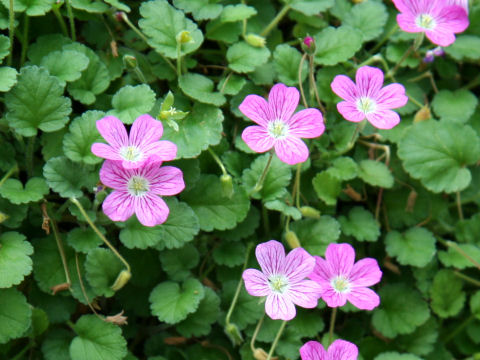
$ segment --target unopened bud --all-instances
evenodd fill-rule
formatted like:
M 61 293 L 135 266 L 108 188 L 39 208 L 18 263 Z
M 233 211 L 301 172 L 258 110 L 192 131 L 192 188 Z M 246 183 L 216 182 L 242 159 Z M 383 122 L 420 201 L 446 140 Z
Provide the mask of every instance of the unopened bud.
M 306 37 L 305 37 L 303 41 L 304 45 L 308 47 L 309 48 L 311 47 L 314 42 L 314 41 L 313 37 L 309 36 L 308 36 Z
M 115 19 L 119 22 L 120 22 L 124 20 L 124 15 L 126 14 L 120 11 L 119 11 L 115 13 Z
M 232 323 L 229 323 L 225 328 L 225 332 L 226 334 L 229 338 L 234 346 L 238 346 L 239 345 L 243 342 L 243 338 L 240 331 L 236 325 Z
M 189 31 L 184 30 L 179 33 L 178 33 L 176 37 L 177 43 L 184 44 L 188 43 L 193 42 L 193 37 L 191 36 Z
M 251 34 L 248 34 L 244 37 L 246 42 L 252 46 L 262 48 L 260 47 L 265 47 L 266 41 L 267 40 L 263 37 L 255 34 L 249 33 Z
M 425 57 L 423 58 L 423 62 L 426 63 L 432 63 L 434 60 L 434 56 L 433 51 L 429 50 L 428 52 L 427 50 Z
M 430 109 L 428 105 L 425 105 L 415 114 L 414 119 L 414 123 L 421 122 L 427 120 L 431 118 L 431 113 Z
M 264 350 L 260 348 L 256 348 L 253 352 L 253 357 L 257 360 L 266 360 L 268 356 L 268 354 Z
M 124 55 L 123 60 L 124 63 L 128 68 L 133 69 L 137 68 L 138 64 L 136 57 L 129 55 Z
M 292 249 L 296 248 L 301 247 L 300 241 L 294 231 L 288 230 L 285 235 L 286 240 L 288 244 Z
M 445 55 L 445 51 L 444 51 L 443 47 L 439 46 L 432 50 L 433 54 L 438 57 L 439 56 L 443 56 Z
M 132 275 L 130 271 L 126 270 L 122 270 L 115 281 L 111 288 L 113 291 L 117 291 L 124 287 L 128 282 L 130 279 Z
M 220 177 L 221 185 L 223 196 L 230 198 L 231 198 L 234 192 L 232 177 L 228 174 L 222 174 Z
M 308 206 L 302 206 L 300 209 L 300 211 L 303 217 L 310 218 L 319 219 L 321 214 L 320 211 L 312 207 Z

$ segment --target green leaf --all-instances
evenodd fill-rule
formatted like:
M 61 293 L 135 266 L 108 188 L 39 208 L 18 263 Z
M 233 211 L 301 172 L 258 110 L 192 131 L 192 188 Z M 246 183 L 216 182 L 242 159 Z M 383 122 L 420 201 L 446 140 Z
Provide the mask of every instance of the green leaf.
M 284 196 L 287 192 L 286 188 L 290 182 L 291 178 L 291 167 L 281 161 L 275 156 L 272 159 L 270 167 L 266 176 L 261 190 L 250 195 L 256 199 L 261 199 L 266 202 L 274 200 Z M 249 194 L 254 189 L 256 184 L 262 175 L 271 154 L 265 154 L 256 158 L 249 169 L 244 169 L 242 176 L 243 185 Z
M 77 252 L 87 253 L 92 250 L 98 247 L 102 242 L 102 241 L 94 231 L 90 227 L 84 228 L 78 228 L 73 229 L 69 232 L 66 239 L 69 245 L 73 247 Z M 103 234 L 105 231 L 102 227 L 98 227 Z
M 318 13 L 323 12 L 328 9 L 334 5 L 334 0 L 295 0 L 291 2 L 291 8 L 300 12 L 308 16 Z
M 220 299 L 212 289 L 205 287 L 205 296 L 201 301 L 198 308 L 195 312 L 179 323 L 176 326 L 177 331 L 183 336 L 189 338 L 194 337 L 205 336 L 210 333 L 212 324 L 217 320 L 220 312 Z
M 400 61 L 403 57 L 406 52 L 410 48 L 410 44 L 405 42 L 401 42 L 397 43 L 392 43 L 388 44 L 386 51 L 386 57 L 390 62 L 395 63 L 400 63 Z M 401 64 L 402 67 L 406 67 L 413 68 L 417 67 L 420 63 L 421 59 L 414 54 L 416 53 L 410 53 Z M 415 110 L 418 109 L 417 105 L 413 104 L 410 100 L 410 103 Z M 406 90 L 410 93 L 408 87 Z M 399 113 L 406 112 L 403 110 Z M 416 96 L 413 93 L 412 96 Z M 403 106 L 401 109 L 404 109 Z
M 422 359 L 412 354 L 401 354 L 397 352 L 385 352 L 376 356 L 374 360 L 422 360 Z
M 419 326 L 425 323 L 428 319 L 430 315 L 428 304 L 423 299 L 419 292 L 401 283 L 385 285 L 379 292 L 381 300 L 380 307 L 374 310 L 372 321 L 374 327 L 384 335 L 389 338 L 395 337 L 399 334 L 407 334 L 411 333 Z
M 154 288 L 150 295 L 149 300 L 151 304 L 151 310 L 153 315 L 157 316 L 159 320 L 171 324 L 175 324 L 185 319 L 187 315 L 194 312 L 198 309 L 200 301 L 205 297 L 205 289 L 197 279 L 189 278 L 181 284 L 181 285 L 175 282 L 169 281 L 161 283 Z
M 234 71 L 240 73 L 248 73 L 254 71 L 256 67 L 265 64 L 268 60 L 270 56 L 270 51 L 265 47 L 254 47 L 250 45 L 245 42 L 241 41 L 229 47 L 226 54 L 227 59 L 229 63 L 229 67 Z
M 94 0 L 70 0 L 73 8 L 86 11 L 86 12 L 93 13 L 102 13 L 108 10 L 110 8 L 105 4 L 104 3 Z
M 231 314 L 231 322 L 237 326 L 242 331 L 246 326 L 257 322 L 265 312 L 265 305 L 259 302 L 258 298 L 248 294 L 242 285 L 235 307 L 235 311 Z M 221 295 L 224 308 L 228 308 L 230 305 L 238 285 L 238 280 L 225 282 L 223 286 Z
M 33 253 L 33 247 L 26 241 L 26 237 L 19 233 L 15 232 L 5 232 L 0 237 L 0 272 L 2 275 L 0 278 L 0 288 L 8 288 L 14 285 L 18 285 L 23 281 L 24 277 L 30 274 L 32 270 L 32 261 L 30 257 Z
M 301 337 L 305 337 L 314 338 L 317 334 L 321 333 L 325 326 L 325 324 L 322 318 L 316 316 L 312 316 L 311 311 L 312 310 L 306 309 L 297 308 L 297 314 L 295 318 L 289 323 L 289 328 L 296 336 Z
M 336 205 L 337 199 L 341 192 L 341 182 L 337 178 L 332 176 L 328 171 L 322 171 L 315 176 L 312 181 L 313 186 L 315 191 L 319 198 L 325 202 L 326 204 L 331 206 Z
M 183 92 L 188 96 L 200 102 L 217 106 L 221 106 L 225 103 L 226 99 L 221 93 L 215 92 L 213 91 L 214 87 L 214 82 L 207 77 L 199 74 L 188 73 L 179 77 L 179 85 Z
M 314 37 L 316 46 L 315 63 L 322 65 L 334 65 L 349 59 L 360 49 L 362 42 L 362 34 L 358 31 L 348 26 L 342 26 L 337 28 L 329 27 L 326 28 L 316 35 Z
M 475 95 L 466 89 L 456 90 L 457 91 L 442 90 L 436 94 L 432 102 L 432 107 L 436 114 L 443 120 L 451 121 L 455 122 L 466 123 L 473 114 L 477 106 L 478 101 Z
M 216 263 L 220 265 L 224 265 L 228 267 L 234 267 L 243 264 L 245 257 L 245 245 L 241 242 L 221 242 L 213 251 L 213 258 Z
M 55 51 L 42 58 L 40 65 L 48 69 L 50 74 L 60 79 L 63 85 L 67 82 L 75 81 L 81 77 L 81 73 L 88 67 L 90 61 L 88 57 L 80 52 L 72 50 L 64 50 L 62 51 Z
M 329 244 L 335 242 L 340 236 L 340 224 L 332 217 L 327 215 L 323 215 L 318 219 L 306 219 L 295 221 L 290 224 L 290 229 L 295 232 L 300 241 L 302 247 L 306 249 L 309 253 L 317 255 L 323 254 Z
M 206 37 L 211 40 L 219 41 L 224 42 L 230 44 L 237 42 L 242 32 L 242 25 L 240 22 L 230 23 L 222 23 L 219 18 L 208 23 L 206 27 Z
M 272 210 L 278 211 L 287 216 L 291 216 L 293 220 L 300 220 L 302 216 L 302 213 L 295 206 L 291 206 L 287 205 L 284 201 L 278 200 L 272 200 L 274 201 L 269 201 L 264 204 L 267 209 Z
M 0 328 L 0 344 L 6 344 L 9 340 L 21 337 L 30 326 L 32 313 L 31 307 L 28 303 L 24 295 L 14 288 L 7 289 L 0 289 L 0 322 L 2 325 Z
M 434 317 L 431 317 L 426 323 L 416 329 L 412 334 L 406 335 L 401 336 L 396 338 L 396 345 L 400 348 L 406 351 L 413 353 L 417 355 L 426 355 L 430 353 L 433 349 L 438 337 L 438 325 Z
M 224 239 L 230 241 L 237 241 L 243 239 L 248 238 L 252 236 L 259 225 L 260 219 L 260 214 L 257 208 L 252 205 L 245 219 L 241 222 L 236 225 L 234 229 L 223 231 L 218 233 L 220 239 Z
M 10 178 L 6 180 L 0 188 L 0 195 L 15 204 L 20 204 L 39 201 L 49 192 L 49 188 L 44 179 L 37 177 L 33 177 L 28 180 L 24 188 L 22 183 L 19 180 Z
M 430 289 L 431 300 L 431 308 L 436 314 L 442 318 L 446 318 L 456 316 L 462 309 L 465 303 L 466 295 L 462 288 L 463 284 L 455 275 L 451 270 L 442 269 L 435 275 L 432 286 Z
M 447 251 L 439 251 L 438 253 L 439 259 L 441 263 L 448 267 L 454 267 L 460 269 L 464 269 L 470 267 L 475 267 L 475 264 L 474 264 L 466 258 L 458 251 L 453 247 L 449 247 Z M 480 262 L 480 248 L 473 244 L 455 244 L 463 252 L 469 255 L 475 262 Z
M 210 105 L 195 103 L 194 107 L 180 124 L 180 131 L 177 132 L 169 127 L 165 127 L 162 140 L 169 140 L 175 143 L 178 147 L 177 158 L 191 158 L 195 157 L 205 150 L 211 145 L 217 145 L 220 141 L 222 137 L 222 129 L 223 115 L 220 109 Z
M 194 268 L 198 265 L 200 257 L 198 250 L 191 244 L 187 244 L 181 248 L 163 251 L 160 254 L 160 259 L 162 268 L 168 275 L 170 280 L 179 281 L 186 280 L 191 274 L 190 270 Z
M 0 198 L 0 210 L 9 217 L 0 224 L 9 228 L 17 228 L 21 225 L 27 214 L 28 209 L 28 205 L 15 205 L 7 200 Z
M 71 360 L 69 352 L 70 343 L 73 338 L 73 334 L 67 330 L 63 329 L 54 329 L 49 331 L 45 339 L 42 343 L 42 353 L 46 360 Z
M 396 231 L 389 232 L 385 240 L 387 253 L 391 256 L 395 257 L 401 265 L 409 265 L 419 267 L 425 267 L 432 259 L 436 252 L 436 240 L 433 234 L 428 230 L 424 228 L 414 227 L 402 234 Z
M 86 111 L 81 116 L 74 119 L 69 127 L 69 132 L 63 137 L 63 150 L 66 156 L 71 160 L 75 162 L 82 162 L 86 164 L 96 164 L 101 162 L 104 160 L 96 156 L 91 152 L 91 147 L 94 142 L 104 142 L 103 138 L 98 131 L 96 127 L 96 121 L 102 118 L 106 114 L 99 111 Z
M 192 13 L 194 18 L 198 21 L 217 18 L 222 12 L 223 6 L 219 4 L 213 3 L 209 0 L 174 0 L 174 6 L 183 10 L 188 13 Z
M 143 2 L 140 8 L 140 13 L 142 17 L 139 22 L 140 27 L 149 39 L 149 44 L 158 52 L 169 58 L 177 59 L 177 43 L 176 36 L 182 31 L 188 31 L 193 41 L 181 45 L 181 56 L 191 53 L 198 49 L 203 41 L 203 35 L 195 23 L 186 17 L 182 11 L 176 9 L 164 0 L 154 0 L 156 1 Z M 157 20 L 162 18 L 162 22 Z
M 78 320 L 74 326 L 74 330 L 77 335 L 70 344 L 70 355 L 73 360 L 102 360 L 106 359 L 113 360 L 122 360 L 127 354 L 127 344 L 122 335 L 121 328 L 111 323 L 106 322 L 93 315 L 84 315 Z
M 86 277 L 94 292 L 98 295 L 109 297 L 114 295 L 115 291 L 111 288 L 120 273 L 123 269 L 124 265 L 110 249 L 97 248 L 88 252 L 87 259 L 85 263 L 85 269 L 87 270 Z
M 394 180 L 393 176 L 387 166 L 383 163 L 378 161 L 370 160 L 362 160 L 359 164 L 358 172 L 358 176 L 367 183 L 373 186 L 377 186 L 385 188 L 390 188 L 394 185 Z
M 53 4 L 52 0 L 15 0 L 13 3 L 14 8 L 14 12 L 26 12 L 26 15 L 31 16 L 39 16 L 44 15 L 49 12 Z M 9 0 L 0 0 L 6 8 L 9 9 Z
M 476 60 L 480 59 L 480 37 L 473 35 L 458 35 L 455 41 L 452 45 L 445 48 L 446 53 L 451 56 L 456 60 Z
M 18 78 L 18 82 L 5 97 L 5 103 L 8 110 L 6 118 L 10 125 L 20 134 L 24 136 L 33 136 L 37 134 L 37 130 L 39 129 L 45 132 L 52 132 L 63 128 L 68 121 L 71 110 L 71 103 L 70 99 L 63 96 L 63 88 L 57 78 L 49 75 L 48 71 L 42 68 L 35 66 L 27 66 L 22 68 Z
M 206 231 L 230 229 L 234 227 L 246 217 L 250 206 L 250 202 L 244 190 L 234 184 L 234 195 L 230 198 L 224 196 L 219 178 L 214 175 L 203 175 L 192 190 L 182 193 L 182 199 L 185 200 L 199 218 L 200 225 L 200 229 Z
M 344 216 L 340 216 L 338 220 L 340 222 L 342 231 L 345 235 L 352 236 L 359 241 L 368 241 L 372 242 L 377 240 L 380 235 L 380 228 L 378 223 L 375 219 L 372 213 L 366 210 L 362 207 L 354 207 L 349 211 L 348 218 Z
M 399 144 L 398 155 L 403 162 L 404 169 L 415 179 L 419 179 L 426 188 L 436 193 L 443 192 L 449 193 L 463 190 L 468 186 L 471 180 L 471 172 L 464 166 L 476 163 L 480 158 L 480 139 L 471 127 L 447 122 L 439 122 L 431 120 L 415 124 L 407 130 L 405 136 Z
M 10 52 L 10 41 L 8 37 L 4 35 L 0 35 L 0 60 L 4 59 Z
M 162 241 L 162 229 L 158 226 L 152 227 L 148 227 L 144 226 L 137 220 L 136 216 L 133 216 L 125 222 L 125 227 L 120 231 L 119 238 L 123 245 L 130 249 L 138 248 L 139 249 L 146 249 L 150 247 L 154 247 Z M 170 213 L 169 219 L 171 215 Z
M 220 92 L 220 93 L 230 95 L 234 95 L 238 94 L 246 83 L 247 82 L 245 78 L 234 74 L 231 74 L 224 78 L 218 83 L 217 88 Z
M 298 78 L 300 64 L 302 56 L 298 50 L 286 44 L 279 44 L 275 49 L 273 56 L 273 65 L 278 75 L 278 80 L 284 83 L 288 86 L 296 86 L 299 82 L 299 76 Z M 305 80 L 308 74 L 308 66 L 307 61 L 304 61 L 302 67 L 302 82 Z
M 6 92 L 10 90 L 17 82 L 17 73 L 16 69 L 10 67 L 4 66 L 5 67 L 0 67 L 0 92 Z
M 44 333 L 47 329 L 49 325 L 49 322 L 48 317 L 45 311 L 39 308 L 33 308 L 32 311 L 32 321 L 31 326 L 29 332 L 33 337 L 37 337 Z
M 235 22 L 245 20 L 257 14 L 257 10 L 253 7 L 242 4 L 237 4 L 235 5 L 228 5 L 223 8 L 220 18 L 221 22 Z
M 156 96 L 153 90 L 146 84 L 143 84 L 134 86 L 128 85 L 121 88 L 112 98 L 112 104 L 113 110 L 107 113 L 120 119 L 124 124 L 132 124 L 137 117 L 150 111 L 155 104 Z
M 378 2 L 366 1 L 368 2 L 363 2 L 352 7 L 351 11 L 346 15 L 343 21 L 343 25 L 347 25 L 357 30 L 362 34 L 364 43 L 374 39 L 381 35 L 388 18 L 388 13 L 384 4 Z
M 84 194 L 81 189 L 85 187 L 88 188 L 91 184 L 93 187 L 95 179 L 92 183 L 92 174 L 88 174 L 88 169 L 87 167 L 80 167 L 65 157 L 56 157 L 48 160 L 44 166 L 43 173 L 47 183 L 53 191 L 58 192 L 63 198 L 76 197 L 80 197 Z M 78 176 L 79 173 L 87 174 L 89 176 Z
M 47 56 L 51 53 L 56 51 L 60 51 L 64 45 L 72 43 L 71 39 L 60 34 L 56 33 L 57 34 L 51 34 L 45 35 L 38 37 L 35 43 L 29 45 L 28 50 L 28 57 L 34 64 L 39 65 L 43 57 Z
M 338 157 L 332 162 L 332 166 L 328 168 L 327 173 L 331 176 L 339 180 L 352 180 L 357 176 L 358 172 L 358 166 L 352 158 L 348 157 Z
M 130 7 L 124 4 L 117 0 L 106 0 L 104 1 L 117 9 L 121 11 L 127 12 L 127 13 L 131 11 Z

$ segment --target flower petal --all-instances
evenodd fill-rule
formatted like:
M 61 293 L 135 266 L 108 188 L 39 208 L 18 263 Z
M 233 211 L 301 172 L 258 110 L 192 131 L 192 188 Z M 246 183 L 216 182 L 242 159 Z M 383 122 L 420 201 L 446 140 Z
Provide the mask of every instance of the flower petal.
M 310 280 L 305 280 L 291 284 L 288 290 L 288 296 L 294 304 L 304 308 L 314 308 L 318 305 L 318 301 L 321 296 L 322 292 L 322 288 L 317 282 Z
M 452 45 L 455 41 L 455 34 L 448 27 L 438 26 L 437 26 L 434 31 L 425 31 L 425 34 L 430 41 L 435 44 L 441 46 L 446 47 Z
M 106 160 L 103 164 L 99 172 L 100 180 L 105 186 L 118 190 L 126 191 L 128 181 L 133 174 L 132 172 L 124 169 L 120 164 L 120 162 L 116 161 Z
M 269 120 L 272 120 L 272 116 L 271 116 L 268 103 L 265 99 L 257 95 L 248 95 L 239 106 L 239 110 L 247 117 L 259 125 L 266 127 Z
M 273 136 L 272 138 L 266 129 L 260 126 L 253 125 L 245 128 L 242 134 L 242 138 L 249 147 L 254 151 L 258 153 L 262 153 L 268 151 L 273 147 L 274 141 Z
M 148 193 L 142 197 L 136 197 L 134 203 L 134 210 L 138 219 L 141 224 L 145 226 L 152 227 L 163 223 L 167 220 L 169 213 L 169 209 L 164 200 L 159 197 L 159 196 Z
M 113 116 L 106 116 L 96 122 L 96 126 L 99 132 L 106 141 L 115 149 L 119 149 L 123 146 L 128 146 L 128 136 L 124 124 L 117 118 Z
M 322 298 L 327 304 L 327 306 L 332 307 L 340 307 L 345 305 L 347 301 L 347 294 L 345 293 L 339 293 L 334 290 L 331 286 L 329 288 L 325 289 L 324 290 L 322 294 Z
M 411 11 L 411 5 L 409 0 L 392 0 L 395 6 L 399 11 L 403 13 L 404 12 L 410 13 Z
M 354 287 L 358 286 L 365 287 L 374 285 L 380 282 L 382 276 L 382 272 L 379 267 L 377 260 L 372 258 L 364 258 L 355 263 L 350 273 L 349 279 Z
M 170 196 L 175 195 L 179 193 L 184 190 L 185 186 L 183 178 L 183 172 L 178 168 L 170 166 L 159 167 L 159 164 L 151 163 L 153 164 L 146 165 L 145 172 L 144 171 L 145 177 L 150 181 L 150 190 L 153 194 L 165 196 Z
M 455 33 L 459 33 L 465 31 L 469 25 L 468 15 L 465 9 L 461 6 L 444 6 L 441 7 L 438 15 L 435 20 L 437 21 L 437 26 L 435 29 L 436 31 L 439 27 L 447 29 L 451 32 Z
M 133 197 L 129 195 L 126 191 L 114 191 L 106 197 L 102 205 L 103 212 L 113 221 L 125 221 L 132 216 L 134 212 Z
M 352 303 L 356 307 L 362 310 L 372 310 L 377 307 L 380 303 L 380 298 L 377 293 L 370 289 L 365 287 L 356 287 L 351 289 L 347 296 L 348 301 Z
M 290 251 L 286 257 L 285 261 L 284 270 L 284 274 L 289 278 L 289 282 L 296 282 L 301 281 L 308 277 L 312 272 L 315 266 L 315 258 L 312 256 L 304 249 L 299 247 L 294 249 Z
M 262 270 L 266 277 L 270 277 L 270 275 L 283 274 L 283 270 L 285 259 L 285 251 L 283 245 L 279 242 L 275 240 L 270 240 L 270 241 L 257 245 L 255 253 L 258 262 Z
M 308 149 L 305 143 L 300 139 L 293 136 L 288 136 L 281 140 L 277 140 L 274 145 L 276 154 L 280 160 L 290 165 L 294 165 L 305 161 L 308 159 L 309 153 Z
M 394 127 L 399 124 L 400 120 L 400 116 L 396 112 L 389 110 L 377 110 L 376 112 L 370 113 L 366 115 L 368 121 L 375 127 L 379 129 L 390 129 Z
M 391 109 L 401 107 L 405 105 L 408 101 L 408 97 L 405 94 L 405 89 L 403 85 L 397 83 L 393 83 L 384 87 L 380 90 L 376 99 L 377 105 L 379 107 L 382 109 Z
M 371 98 L 376 98 L 378 91 L 382 88 L 384 80 L 384 76 L 383 71 L 378 68 L 369 66 L 362 66 L 357 70 L 356 75 L 356 83 L 358 94 L 359 96 L 363 96 Z
M 300 111 L 293 115 L 287 123 L 289 128 L 289 133 L 297 137 L 306 138 L 315 138 L 321 135 L 325 131 L 325 126 L 323 122 L 323 118 L 322 113 L 317 109 L 309 108 Z
M 413 15 L 409 13 L 401 13 L 403 14 L 398 14 L 396 18 L 399 26 L 403 31 L 410 33 L 415 33 L 424 32 L 424 29 L 420 28 L 417 24 Z
M 148 114 L 145 114 L 140 116 L 134 121 L 130 130 L 129 139 L 129 145 L 138 146 L 143 151 L 142 147 L 155 142 L 160 139 L 163 133 L 163 128 L 162 123 L 154 118 Z
M 175 159 L 177 154 L 177 145 L 170 141 L 162 140 L 151 143 L 147 145 L 142 149 L 144 152 L 145 161 L 150 158 L 156 162 L 171 161 Z
M 316 341 L 309 341 L 303 345 L 300 349 L 301 360 L 329 360 L 327 353 L 324 348 L 322 344 Z
M 286 297 L 275 293 L 270 293 L 267 297 L 265 305 L 265 309 L 268 316 L 272 319 L 277 320 L 277 319 L 288 320 L 286 321 L 293 319 L 296 315 L 296 310 L 294 305 L 292 301 Z
M 315 264 L 314 268 L 312 272 L 309 276 L 309 278 L 319 283 L 322 287 L 327 288 L 330 284 L 331 279 L 336 275 L 332 273 L 331 267 L 328 262 L 324 259 L 318 256 L 314 256 L 315 260 Z
M 266 296 L 271 292 L 270 288 L 268 284 L 268 280 L 265 274 L 255 269 L 247 269 L 243 272 L 242 276 L 245 283 L 245 287 L 248 293 L 253 296 Z
M 355 251 L 353 247 L 349 244 L 345 243 L 341 244 L 332 244 L 334 243 L 328 245 L 325 256 L 326 260 L 328 263 L 334 276 L 344 276 L 348 278 L 351 271 L 353 267 L 355 258 Z
M 345 75 L 337 75 L 331 84 L 331 87 L 334 93 L 346 101 L 355 102 L 357 97 L 358 97 L 357 92 L 357 88 L 354 82 L 350 78 Z
M 109 145 L 102 143 L 93 143 L 91 147 L 91 152 L 98 157 L 111 160 L 115 160 L 117 161 L 122 160 L 122 159 L 118 152 Z
M 365 115 L 364 113 L 359 111 L 355 103 L 344 101 L 341 102 L 337 104 L 337 108 L 339 112 L 346 120 L 354 122 L 360 122 L 364 120 L 365 119 Z
M 300 96 L 298 90 L 294 87 L 288 87 L 283 84 L 275 84 L 271 89 L 268 98 L 268 103 L 270 111 L 271 116 L 270 120 L 282 120 L 287 123 L 295 111 L 298 105 Z
M 328 351 L 328 356 L 330 359 L 341 360 L 356 360 L 358 357 L 358 349 L 356 345 L 350 342 L 341 339 L 337 339 L 329 346 Z

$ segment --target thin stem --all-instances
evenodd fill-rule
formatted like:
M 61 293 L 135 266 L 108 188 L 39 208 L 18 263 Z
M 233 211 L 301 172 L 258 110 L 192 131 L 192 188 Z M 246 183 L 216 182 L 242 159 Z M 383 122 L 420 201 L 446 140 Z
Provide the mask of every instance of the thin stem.
M 329 329 L 329 345 L 332 344 L 335 324 L 337 312 L 337 308 L 335 306 L 332 310 L 330 322 Z
M 265 37 L 269 36 L 268 35 L 271 31 L 282 19 L 288 12 L 290 9 L 290 5 L 286 4 L 280 11 L 272 21 L 264 28 L 260 34 L 261 36 Z
M 391 72 L 387 73 L 387 76 L 392 77 L 394 76 L 401 65 L 408 57 L 410 54 L 414 49 L 414 45 L 413 45 L 408 48 L 400 59 L 396 64 L 392 70 Z
M 23 357 L 28 350 L 32 348 L 35 344 L 34 340 L 32 338 L 27 345 L 16 355 L 10 360 L 18 360 L 23 359 Z
M 55 221 L 49 217 L 52 227 L 57 246 L 61 259 L 65 274 L 67 283 L 68 284 L 70 289 L 72 283 L 68 267 L 68 265 L 65 253 L 62 240 L 61 238 Z M 48 217 L 48 215 L 47 211 L 45 206 L 45 213 Z
M 308 54 L 304 53 L 301 59 L 298 72 L 298 78 L 300 91 L 303 104 L 305 108 L 308 108 L 308 104 L 306 100 L 303 88 L 302 79 L 302 75 L 303 65 L 307 55 Z
M 74 42 L 76 41 L 76 33 L 74 19 L 73 11 L 70 2 L 70 0 L 65 0 L 65 3 L 67 8 L 67 12 L 69 19 L 70 27 L 71 37 Z
M 15 20 L 14 6 L 14 2 L 15 1 L 11 0 L 9 2 L 9 31 L 10 47 L 10 51 L 8 56 L 8 60 L 7 62 L 8 66 L 11 66 L 12 64 L 13 49 L 14 39 L 15 24 L 14 20 Z
M 26 158 L 26 162 L 27 172 L 28 176 L 31 177 L 33 176 L 33 170 L 34 164 L 33 166 L 34 160 L 33 162 L 34 151 L 36 136 L 31 136 L 33 137 L 28 138 L 27 148 L 25 154 Z
M 228 174 L 221 160 L 215 152 L 209 147 L 208 150 L 211 155 L 216 162 L 219 166 L 220 167 L 222 172 L 224 175 L 228 175 Z
M 99 237 L 110 249 L 119 259 L 125 266 L 128 272 L 132 272 L 129 264 L 105 237 L 95 225 L 92 221 L 79 201 L 75 198 L 71 197 L 70 201 L 75 204 L 90 226 Z
M 462 273 L 457 270 L 455 270 L 454 273 L 454 275 L 476 286 L 479 286 L 480 288 L 480 281 L 472 278 L 472 277 L 466 275 Z
M 372 48 L 371 53 L 374 53 L 383 46 L 383 45 L 398 29 L 399 28 L 397 24 L 395 24 L 392 28 L 381 41 L 377 43 L 373 49 Z
M 265 313 L 264 313 L 257 324 L 257 325 L 251 339 L 250 345 L 252 352 L 255 352 L 256 348 L 255 347 L 255 341 L 258 334 L 260 330 L 263 323 L 265 317 Z
M 0 187 L 4 184 L 7 179 L 17 171 L 18 171 L 18 167 L 16 163 L 3 177 L 0 181 Z
M 271 360 L 272 357 L 275 349 L 282 334 L 288 321 L 286 321 L 284 320 L 281 325 L 279 330 L 278 331 L 273 343 L 272 344 L 266 360 Z
M 66 37 L 68 37 L 68 29 L 66 24 L 57 6 L 53 5 L 52 10 L 54 14 L 57 19 L 63 34 Z
M 420 108 L 423 108 L 424 106 L 425 105 L 421 103 L 412 96 L 411 95 L 410 93 L 406 91 L 406 94 L 409 99 L 409 101 L 410 101 L 416 105 Z
M 295 201 L 295 204 L 297 208 L 300 208 L 300 185 L 301 171 L 302 163 L 298 163 L 297 166 L 295 180 L 293 189 L 292 194 L 292 199 L 296 200 Z
M 460 191 L 457 191 L 456 194 L 456 203 L 458 211 L 459 218 L 462 222 L 464 219 L 463 211 L 462 207 Z
M 314 68 L 314 59 L 312 55 L 309 55 L 309 70 L 310 88 L 314 95 L 319 108 L 323 114 L 324 115 L 325 115 L 326 111 L 326 110 L 321 102 L 318 91 L 315 81 Z M 326 117 L 324 116 L 324 121 L 326 124 Z
M 181 42 L 179 41 L 177 41 L 176 52 L 177 56 L 176 63 L 177 67 L 176 68 L 177 76 L 180 77 L 182 73 L 181 62 L 182 59 L 181 54 Z
M 474 320 L 475 318 L 475 314 L 472 314 L 467 318 L 454 330 L 448 334 L 443 341 L 444 344 L 446 344 L 452 340 L 454 338 L 468 326 L 470 322 Z
M 222 93 L 222 95 L 228 82 L 233 74 L 233 72 L 229 72 L 225 79 L 225 81 L 224 81 L 220 90 L 220 93 Z
M 452 241 L 448 240 L 445 241 L 439 238 L 438 240 L 443 244 L 448 247 L 450 247 L 452 248 L 469 261 L 479 269 L 480 269 L 480 264 L 467 254 L 463 249 L 458 246 L 458 244 Z
M 26 12 L 24 18 L 24 32 L 22 41 L 22 45 L 20 63 L 22 67 L 25 61 L 28 47 L 28 43 L 29 25 L 29 17 Z
M 78 253 L 75 253 L 76 269 L 82 294 L 83 294 L 84 298 L 92 312 L 99 318 L 102 320 L 104 320 L 96 311 L 95 309 L 90 302 L 83 282 L 81 271 L 78 258 Z
M 267 174 L 269 169 L 270 168 L 273 157 L 273 152 L 270 152 L 269 155 L 269 159 L 268 157 L 267 163 L 265 167 L 261 176 L 257 182 L 255 186 L 251 192 L 251 194 L 255 193 L 261 190 Z

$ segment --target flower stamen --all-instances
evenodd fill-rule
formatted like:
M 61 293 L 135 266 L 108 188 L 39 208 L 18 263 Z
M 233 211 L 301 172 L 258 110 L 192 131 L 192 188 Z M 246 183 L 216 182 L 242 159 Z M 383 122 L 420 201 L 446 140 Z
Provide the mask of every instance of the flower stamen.
M 365 114 L 369 114 L 370 113 L 375 112 L 377 106 L 376 102 L 372 99 L 368 97 L 362 97 L 357 100 L 357 109 L 361 112 Z
M 271 122 L 269 122 L 267 129 L 271 136 L 275 138 L 276 139 L 281 139 L 285 138 L 288 134 L 288 125 L 283 122 L 283 121 L 279 120 L 275 120 Z
M 135 146 L 125 146 L 120 149 L 119 153 L 122 158 L 129 161 L 135 162 L 141 160 L 142 156 L 142 152 Z
M 337 276 L 331 280 L 331 284 L 334 290 L 339 293 L 348 293 L 350 290 L 350 283 L 348 279 L 343 276 Z
M 282 294 L 288 289 L 289 285 L 288 279 L 285 276 L 281 275 L 272 275 L 268 280 L 270 287 L 272 291 L 277 293 Z
M 434 18 L 431 15 L 427 14 L 420 14 L 416 19 L 416 25 L 426 30 L 433 30 L 436 26 L 436 22 Z
M 127 184 L 127 188 L 129 193 L 134 196 L 141 197 L 145 195 L 149 190 L 149 182 L 146 178 L 138 176 L 132 176 L 128 182 Z

